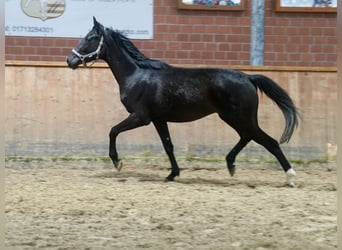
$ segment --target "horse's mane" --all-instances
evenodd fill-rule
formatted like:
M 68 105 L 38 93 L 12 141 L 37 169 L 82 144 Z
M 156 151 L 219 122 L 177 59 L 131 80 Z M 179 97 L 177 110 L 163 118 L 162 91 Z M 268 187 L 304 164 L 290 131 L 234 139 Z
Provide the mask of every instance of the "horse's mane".
M 169 65 L 165 63 L 158 60 L 151 59 L 142 54 L 128 38 L 121 32 L 117 30 L 114 30 L 110 28 L 106 28 L 106 33 L 110 35 L 110 37 L 120 45 L 128 54 L 135 62 L 139 67 L 147 69 L 162 69 L 170 67 Z

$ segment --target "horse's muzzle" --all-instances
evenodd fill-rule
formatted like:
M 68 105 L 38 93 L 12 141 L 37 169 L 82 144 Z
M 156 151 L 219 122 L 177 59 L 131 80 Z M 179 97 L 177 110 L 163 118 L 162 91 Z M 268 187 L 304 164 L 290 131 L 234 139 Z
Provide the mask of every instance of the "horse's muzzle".
M 82 63 L 80 59 L 72 53 L 73 54 L 68 55 L 67 59 L 66 60 L 67 63 L 69 68 L 75 69 Z

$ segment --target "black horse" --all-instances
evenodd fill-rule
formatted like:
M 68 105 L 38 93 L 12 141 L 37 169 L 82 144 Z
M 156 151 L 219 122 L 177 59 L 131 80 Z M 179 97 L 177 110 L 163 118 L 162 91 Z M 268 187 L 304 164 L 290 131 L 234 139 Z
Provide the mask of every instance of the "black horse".
M 257 89 L 263 92 L 279 106 L 285 118 L 285 128 L 280 140 L 280 144 L 289 141 L 298 122 L 297 110 L 288 94 L 272 80 L 262 75 L 250 75 L 234 70 L 207 68 L 182 68 L 172 66 L 160 61 L 147 58 L 137 49 L 129 39 L 119 32 L 103 26 L 94 19 L 94 25 L 92 29 L 67 58 L 69 68 L 75 69 L 81 64 L 85 65 L 100 58 L 107 62 L 119 85 L 121 101 L 130 114 L 127 118 L 112 128 L 110 134 L 109 155 L 115 167 L 120 170 L 121 165 L 116 148 L 116 138 L 122 132 L 153 123 L 161 139 L 162 143 L 171 163 L 172 169 L 166 180 L 171 181 L 180 173 L 173 151 L 173 146 L 168 129 L 167 122 L 190 122 L 216 112 L 221 119 L 236 130 L 240 137 L 239 141 L 227 155 L 226 160 L 229 172 L 232 177 L 235 171 L 234 161 L 238 153 L 252 140 L 263 146 L 277 158 L 287 176 L 287 184 L 291 185 L 295 172 L 281 150 L 277 141 L 272 138 L 259 128 L 257 119 L 258 101 Z

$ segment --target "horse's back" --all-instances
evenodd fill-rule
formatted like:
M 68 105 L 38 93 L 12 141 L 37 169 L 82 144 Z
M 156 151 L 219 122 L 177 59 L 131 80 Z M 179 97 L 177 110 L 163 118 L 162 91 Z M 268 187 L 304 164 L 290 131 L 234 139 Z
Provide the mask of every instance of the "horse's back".
M 257 106 L 257 96 L 256 89 L 248 78 L 248 75 L 242 72 L 233 70 L 212 68 L 185 68 L 171 67 L 166 70 L 162 70 L 157 73 L 153 72 L 150 78 L 153 83 L 154 99 L 151 103 L 151 109 L 152 113 L 161 118 L 170 121 L 180 122 L 191 121 L 199 119 L 212 113 L 217 113 L 228 112 L 235 113 L 235 109 L 239 109 L 244 106 Z
M 255 86 L 251 81 L 248 74 L 240 71 L 227 69 L 215 68 L 174 68 L 172 74 L 176 80 L 176 88 L 189 89 L 188 93 L 196 97 L 205 95 L 208 98 L 218 100 L 222 99 L 227 101 L 230 99 L 234 99 L 241 102 L 257 101 L 257 90 Z

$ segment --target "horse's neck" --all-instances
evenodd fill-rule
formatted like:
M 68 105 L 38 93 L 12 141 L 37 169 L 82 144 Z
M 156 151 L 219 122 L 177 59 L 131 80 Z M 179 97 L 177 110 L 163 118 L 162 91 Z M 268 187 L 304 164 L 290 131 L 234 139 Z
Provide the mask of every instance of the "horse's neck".
M 109 66 L 118 83 L 120 85 L 120 89 L 122 86 L 123 88 L 126 83 L 127 78 L 134 74 L 137 68 L 137 66 L 134 62 L 124 51 L 117 47 L 113 48 L 109 48 L 109 54 L 105 60 Z

